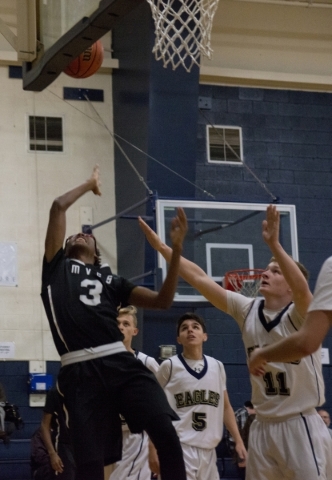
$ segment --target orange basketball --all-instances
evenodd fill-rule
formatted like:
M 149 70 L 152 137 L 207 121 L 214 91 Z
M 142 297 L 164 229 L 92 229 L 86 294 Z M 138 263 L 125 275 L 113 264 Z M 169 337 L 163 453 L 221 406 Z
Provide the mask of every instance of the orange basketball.
M 101 41 L 97 39 L 97 41 L 83 52 L 80 56 L 75 59 L 68 65 L 63 72 L 70 76 L 76 78 L 86 78 L 92 76 L 99 69 L 102 64 L 104 56 L 104 49 Z

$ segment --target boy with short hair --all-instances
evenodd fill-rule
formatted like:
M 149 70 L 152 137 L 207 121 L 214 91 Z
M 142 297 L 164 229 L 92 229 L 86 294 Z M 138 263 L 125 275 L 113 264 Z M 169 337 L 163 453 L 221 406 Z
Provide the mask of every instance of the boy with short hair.
M 132 434 L 123 418 L 122 427 L 122 432 L 123 436 L 122 443 L 122 460 L 116 463 L 108 480 L 124 480 L 128 478 L 143 480 L 151 480 L 151 472 L 148 461 L 148 437 L 145 431 L 140 434 Z M 159 365 L 155 359 L 139 351 L 132 348 L 132 338 L 137 335 L 139 331 L 137 327 L 137 310 L 134 306 L 130 305 L 119 309 L 117 320 L 118 326 L 121 332 L 124 336 L 123 342 L 128 352 L 130 352 L 150 370 L 155 374 L 159 371 Z
M 243 461 L 244 465 L 247 454 L 237 426 L 234 412 L 231 406 L 226 388 L 226 376 L 223 364 L 216 359 L 203 354 L 203 343 L 208 340 L 204 319 L 193 313 L 186 313 L 179 318 L 177 326 L 177 341 L 183 348 L 182 353 L 164 361 L 160 367 L 157 377 L 165 392 L 172 409 L 177 413 L 181 420 L 174 424 L 182 446 L 188 480 L 219 480 L 219 476 L 216 461 L 216 447 L 222 439 L 223 427 L 224 422 L 234 439 L 236 452 Z M 152 469 L 158 471 L 158 461 L 156 452 L 151 446 L 150 464 Z

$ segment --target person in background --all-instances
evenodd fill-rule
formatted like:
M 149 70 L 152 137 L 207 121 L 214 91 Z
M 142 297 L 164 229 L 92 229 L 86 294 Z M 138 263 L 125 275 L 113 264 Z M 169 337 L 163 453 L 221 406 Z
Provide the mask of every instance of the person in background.
M 122 460 L 116 463 L 108 480 L 126 480 L 127 478 L 141 480 L 151 480 L 151 471 L 149 467 L 148 454 L 149 450 L 148 443 L 148 437 L 146 433 L 136 434 L 131 433 L 123 417 L 122 422 L 122 432 L 123 436 L 122 451 Z M 159 365 L 155 359 L 137 350 L 133 349 L 132 345 L 132 341 L 139 331 L 137 327 L 137 310 L 134 306 L 130 305 L 118 310 L 117 324 L 124 337 L 123 342 L 127 350 L 143 363 L 149 370 L 155 374 L 159 371 Z
M 3 407 L 5 406 L 6 400 L 6 396 L 4 388 L 0 382 L 0 439 L 5 433 L 5 411 Z
M 41 425 L 34 433 L 31 440 L 31 458 L 32 478 L 35 480 L 54 480 L 59 478 L 61 480 L 75 480 L 75 465 L 68 429 L 66 425 L 62 399 L 56 388 L 51 388 L 47 394 Z
M 330 427 L 331 420 L 330 419 L 330 415 L 326 410 L 322 409 L 318 409 L 317 411 L 318 413 L 321 417 L 327 427 L 329 432 L 332 438 L 332 429 L 328 427 Z
M 250 426 L 255 417 L 256 412 L 251 401 L 247 399 L 244 403 L 243 407 L 241 407 L 234 412 L 238 428 L 246 449 L 248 452 L 249 444 L 249 432 Z M 229 454 L 233 457 L 236 463 L 238 470 L 239 477 L 242 479 L 245 479 L 246 470 L 242 463 L 239 459 L 237 454 L 235 450 L 235 443 L 233 438 L 227 429 L 225 436 Z

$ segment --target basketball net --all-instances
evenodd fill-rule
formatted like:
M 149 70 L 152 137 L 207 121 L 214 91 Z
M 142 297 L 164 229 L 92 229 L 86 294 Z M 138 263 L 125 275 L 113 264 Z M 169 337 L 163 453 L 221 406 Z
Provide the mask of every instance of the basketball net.
M 210 45 L 210 41 L 213 18 L 217 8 L 219 0 L 146 0 L 150 5 L 155 26 L 155 43 L 152 51 L 155 55 L 156 60 L 162 59 L 165 69 L 170 62 L 174 71 L 181 63 L 188 73 L 194 64 L 199 65 L 200 56 L 203 55 L 211 59 L 213 51 Z
M 234 291 L 242 294 L 248 297 L 253 298 L 257 296 L 259 291 L 261 277 L 264 270 L 262 269 L 244 269 L 242 270 L 235 270 L 226 272 L 224 280 L 224 287 L 228 290 Z

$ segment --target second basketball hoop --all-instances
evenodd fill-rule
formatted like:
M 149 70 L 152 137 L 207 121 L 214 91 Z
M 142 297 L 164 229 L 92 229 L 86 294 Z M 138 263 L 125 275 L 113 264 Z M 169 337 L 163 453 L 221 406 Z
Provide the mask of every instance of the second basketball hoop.
M 218 6 L 219 0 L 146 0 L 150 5 L 155 26 L 155 43 L 152 51 L 155 55 L 156 60 L 162 59 L 165 69 L 170 62 L 174 71 L 180 64 L 189 72 L 194 64 L 199 65 L 199 60 L 201 55 L 211 58 L 213 52 L 210 45 L 211 34 L 213 19 Z

